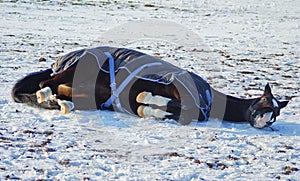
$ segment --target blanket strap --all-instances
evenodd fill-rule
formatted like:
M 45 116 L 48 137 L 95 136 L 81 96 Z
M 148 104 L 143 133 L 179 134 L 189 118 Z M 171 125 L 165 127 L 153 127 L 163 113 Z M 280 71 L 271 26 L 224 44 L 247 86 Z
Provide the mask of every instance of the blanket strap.
M 105 54 L 108 58 L 109 62 L 110 80 L 110 85 L 112 93 L 110 97 L 106 102 L 101 105 L 101 108 L 107 108 L 112 105 L 112 104 L 115 100 L 115 103 L 120 112 L 125 112 L 120 103 L 119 96 L 119 95 L 134 77 L 145 68 L 147 67 L 158 66 L 162 64 L 163 63 L 157 62 L 156 62 L 145 64 L 141 66 L 129 74 L 129 75 L 121 84 L 117 89 L 115 81 L 115 75 L 114 60 L 112 56 L 109 52 L 104 52 Z
M 106 108 L 108 108 L 113 102 L 115 100 L 117 107 L 120 110 L 118 111 L 124 112 L 123 108 L 121 107 L 119 97 L 118 99 L 118 94 L 115 93 L 117 92 L 115 80 L 115 75 L 114 60 L 112 56 L 109 52 L 104 52 L 107 57 L 108 57 L 109 63 L 110 79 L 110 85 L 112 93 L 111 97 L 105 102 L 107 103 L 102 104 L 101 107 Z

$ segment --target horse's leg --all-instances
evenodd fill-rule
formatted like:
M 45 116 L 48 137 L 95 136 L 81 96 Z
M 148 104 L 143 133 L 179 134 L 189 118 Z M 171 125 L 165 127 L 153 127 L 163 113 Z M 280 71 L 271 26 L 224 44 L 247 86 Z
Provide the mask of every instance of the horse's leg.
M 65 85 L 61 83 L 64 83 L 70 86 L 73 76 L 73 69 L 67 70 L 60 74 L 51 77 L 52 69 L 48 69 L 44 71 L 31 74 L 18 82 L 13 89 L 12 94 L 15 101 L 18 102 L 26 103 L 32 106 L 44 108 L 49 109 L 61 109 L 61 113 L 66 113 L 70 111 L 74 106 L 69 102 L 64 100 L 71 100 L 71 95 L 72 91 L 69 90 L 67 93 L 60 95 L 61 91 L 59 92 L 60 85 Z
M 179 116 L 180 112 L 182 108 L 179 94 L 175 87 L 171 86 L 162 86 L 159 84 L 151 85 L 154 83 L 149 83 L 150 86 L 146 86 L 145 82 L 141 82 L 143 83 L 141 87 L 146 87 L 145 91 L 143 91 L 137 94 L 136 98 L 136 102 L 139 104 L 137 108 L 137 114 L 141 117 L 145 118 L 148 117 L 152 117 L 160 119 L 172 119 L 177 120 Z M 153 87 L 151 88 L 148 87 Z
M 164 119 L 168 118 L 169 119 L 173 119 L 177 120 L 179 115 L 178 114 L 183 107 L 181 106 L 181 102 L 179 98 L 178 93 L 176 90 L 174 90 L 170 92 L 170 96 L 166 97 L 158 95 L 152 95 L 152 93 L 143 91 L 136 97 L 136 102 L 143 104 L 138 107 L 137 112 L 139 116 L 144 118 L 147 117 L 152 117 L 160 119 Z M 176 97 L 174 98 L 168 98 L 170 97 Z
M 71 67 L 59 74 L 55 75 L 52 79 L 45 81 L 40 84 L 42 88 L 49 87 L 56 96 L 57 99 L 71 101 L 75 104 L 75 109 L 97 109 L 98 104 L 97 103 L 95 92 L 98 90 L 98 86 L 97 79 L 99 72 L 99 67 L 90 67 L 90 65 L 86 65 L 86 67 L 82 68 L 85 64 L 80 66 L 80 69 L 76 70 L 76 66 Z
M 169 98 L 158 95 L 153 96 L 151 92 L 149 92 L 143 91 L 145 92 L 141 92 L 136 98 L 136 100 L 138 103 L 149 104 L 154 104 L 158 106 L 167 106 L 168 102 L 172 100 L 173 99 Z
M 39 85 L 41 89 L 47 87 L 49 87 L 52 91 L 54 94 L 58 95 L 58 88 L 61 84 L 65 84 L 70 87 L 72 87 L 72 83 L 75 69 L 75 67 L 72 67 L 59 74 L 55 75 L 52 77 L 48 79 L 41 82 L 40 83 Z
M 83 88 L 79 87 L 74 87 L 73 88 L 72 83 L 63 83 L 65 84 L 60 84 L 57 86 L 55 86 L 56 95 L 53 97 L 51 94 L 52 100 L 57 101 L 58 105 L 60 106 L 61 112 L 61 113 L 65 114 L 69 112 L 73 109 L 75 108 L 74 102 L 76 105 L 76 109 L 90 109 L 96 108 L 95 103 L 93 104 L 96 101 L 93 99 L 91 94 L 94 94 L 94 92 L 90 90 L 88 86 Z M 56 85 L 60 82 L 63 82 L 58 79 L 54 79 L 52 80 L 51 81 L 51 85 Z M 44 89 L 45 90 L 44 94 L 47 94 L 47 89 L 52 89 L 48 87 L 46 87 L 41 90 L 42 93 Z M 40 93 L 41 92 L 37 92 L 37 96 L 40 97 L 38 93 Z M 47 98 L 51 99 L 50 97 Z M 48 84 L 43 84 L 46 85 Z M 92 99 L 92 103 L 91 102 Z
M 61 84 L 57 86 L 58 87 L 57 90 L 58 95 L 53 95 L 50 87 L 45 87 L 40 90 L 36 92 L 37 101 L 39 104 L 43 104 L 46 102 L 54 102 L 58 105 L 60 109 L 62 114 L 64 114 L 68 113 L 72 110 L 74 109 L 74 104 L 70 101 L 67 100 L 72 98 L 72 88 L 66 84 Z
M 160 119 L 171 119 L 178 120 L 180 114 L 181 108 L 181 101 L 180 96 L 177 89 L 175 85 L 171 84 L 166 85 L 164 84 L 141 79 L 137 79 L 130 88 L 129 97 L 129 101 L 131 110 L 136 114 L 141 117 L 152 117 Z
M 172 116 L 173 114 L 169 112 L 164 111 L 160 109 L 156 109 L 151 107 L 151 106 L 140 105 L 137 110 L 138 115 L 143 118 L 152 117 L 160 119 L 164 119 L 169 117 L 167 116 Z

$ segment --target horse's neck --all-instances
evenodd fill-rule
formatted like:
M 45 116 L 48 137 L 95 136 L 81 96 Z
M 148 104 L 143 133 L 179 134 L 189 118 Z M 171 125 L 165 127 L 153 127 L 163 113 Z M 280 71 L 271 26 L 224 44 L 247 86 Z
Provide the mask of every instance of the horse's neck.
M 237 122 L 245 122 L 246 120 L 246 116 L 247 110 L 254 100 L 255 99 L 244 99 L 238 98 L 221 93 L 213 89 L 212 90 L 213 97 L 212 100 L 212 105 L 210 115 L 210 117 L 217 118 L 223 120 Z

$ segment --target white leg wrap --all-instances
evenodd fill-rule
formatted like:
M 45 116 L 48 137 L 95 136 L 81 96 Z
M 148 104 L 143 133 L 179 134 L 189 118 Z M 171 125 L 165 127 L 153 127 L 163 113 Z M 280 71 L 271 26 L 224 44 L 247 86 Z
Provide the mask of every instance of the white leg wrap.
M 152 93 L 148 92 L 143 92 L 139 94 L 136 99 L 137 101 L 137 102 L 145 104 L 151 104 L 159 106 L 167 106 L 168 102 L 172 100 L 169 98 L 168 98 L 161 96 L 157 95 L 153 96 Z
M 38 103 L 42 103 L 43 102 L 48 101 L 48 100 L 57 102 L 61 109 L 61 113 L 63 114 L 67 114 L 68 113 L 74 109 L 74 103 L 69 101 L 62 100 L 56 99 L 56 96 L 54 95 L 52 95 L 52 91 L 51 88 L 47 87 L 44 88 L 36 92 L 37 100 Z
M 74 103 L 70 101 L 60 100 L 58 99 L 57 101 L 59 105 L 61 108 L 61 112 L 62 114 L 66 114 L 73 110 L 74 108 Z
M 147 117 L 153 117 L 162 119 L 169 115 L 171 115 L 173 114 L 159 109 L 153 109 L 152 107 L 148 106 L 139 106 L 138 111 L 139 116 L 144 117 L 144 118 Z
M 44 88 L 36 92 L 37 100 L 38 103 L 41 103 L 50 99 L 52 95 L 52 91 L 51 88 L 47 87 Z

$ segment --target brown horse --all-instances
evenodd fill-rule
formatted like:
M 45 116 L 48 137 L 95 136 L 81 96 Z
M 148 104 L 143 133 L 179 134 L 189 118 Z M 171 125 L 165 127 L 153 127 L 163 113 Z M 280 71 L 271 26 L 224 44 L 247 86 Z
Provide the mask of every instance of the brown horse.
M 137 51 L 123 48 L 107 47 L 95 47 L 97 48 L 85 49 L 76 51 L 69 53 L 62 57 L 49 69 L 43 71 L 32 73 L 17 82 L 13 88 L 12 92 L 12 96 L 15 102 L 24 103 L 34 106 L 49 109 L 62 109 L 62 113 L 67 113 L 74 108 L 77 109 L 104 109 L 132 114 L 142 117 L 153 117 L 159 119 L 172 119 L 176 120 L 182 124 L 188 124 L 193 120 L 197 120 L 201 121 L 206 120 L 210 117 L 235 122 L 248 122 L 253 126 L 257 128 L 262 128 L 270 126 L 276 121 L 276 117 L 280 114 L 280 110 L 287 105 L 288 101 L 278 101 L 272 94 L 270 86 L 267 84 L 261 97 L 249 99 L 243 99 L 223 94 L 211 88 L 209 84 L 196 74 L 189 72 L 157 58 Z

